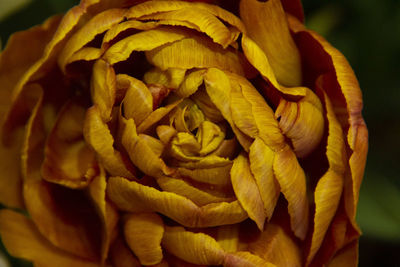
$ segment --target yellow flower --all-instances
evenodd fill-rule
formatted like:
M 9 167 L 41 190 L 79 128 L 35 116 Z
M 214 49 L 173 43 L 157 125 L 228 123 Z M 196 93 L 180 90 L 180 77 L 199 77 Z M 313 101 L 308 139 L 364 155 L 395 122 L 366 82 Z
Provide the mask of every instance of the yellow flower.
M 189 264 L 235 266 L 323 266 L 355 266 L 357 261 L 359 229 L 354 219 L 367 151 L 367 130 L 361 114 L 362 99 L 356 78 L 344 57 L 320 36 L 304 27 L 301 3 L 295 0 L 186 1 L 83 0 L 63 17 L 52 17 L 42 25 L 12 36 L 0 57 L 2 140 L 0 167 L 0 202 L 8 208 L 0 210 L 0 233 L 5 246 L 12 255 L 33 261 L 37 266 L 185 266 Z M 26 216 L 15 209 L 26 211 Z

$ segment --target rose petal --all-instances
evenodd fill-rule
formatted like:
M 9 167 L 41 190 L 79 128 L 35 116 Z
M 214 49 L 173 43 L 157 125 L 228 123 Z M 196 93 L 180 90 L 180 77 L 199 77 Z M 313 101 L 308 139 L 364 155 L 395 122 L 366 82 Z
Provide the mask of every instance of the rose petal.
M 251 219 L 256 222 L 257 226 L 261 231 L 264 227 L 264 223 L 267 215 L 264 210 L 264 207 L 260 192 L 258 188 L 255 180 L 253 175 L 250 170 L 250 165 L 247 157 L 242 153 L 234 160 L 231 172 L 231 180 L 232 184 L 235 194 L 238 199 L 240 203 L 246 211 Z
M 280 193 L 279 183 L 277 181 L 275 177 L 273 169 L 273 165 L 275 154 L 260 138 L 256 138 L 250 148 L 249 157 L 250 165 L 250 169 L 253 174 L 263 202 L 266 215 L 269 220 L 271 218 Z
M 246 212 L 241 208 L 240 204 L 236 201 L 229 203 L 224 202 L 218 203 L 211 203 L 200 208 L 187 198 L 168 192 L 161 192 L 154 188 L 139 184 L 133 181 L 129 181 L 123 178 L 115 177 L 109 179 L 107 193 L 110 199 L 122 210 L 134 212 L 150 212 L 155 211 L 167 216 L 185 226 L 192 227 L 207 227 L 241 222 L 247 218 Z
M 257 43 L 267 56 L 270 64 L 279 82 L 284 85 L 289 86 L 297 86 L 301 85 L 302 76 L 300 54 L 291 36 L 284 11 L 280 0 L 272 0 L 265 2 L 254 0 L 246 0 L 240 2 L 240 15 L 248 31 L 248 35 Z
M 195 233 L 187 231 L 182 227 L 166 227 L 164 236 L 162 240 L 162 244 L 164 248 L 172 254 L 186 261 L 196 264 L 215 265 L 219 265 L 223 263 L 225 252 L 214 238 L 202 233 Z
M 296 266 L 298 267 L 303 266 L 302 252 L 299 247 L 289 234 L 284 231 L 282 227 L 278 225 L 273 223 L 267 224 L 265 229 L 255 240 L 250 243 L 248 248 L 250 252 L 277 266 Z
M 128 75 L 123 74 L 119 74 L 117 77 L 117 88 L 127 88 L 127 90 L 123 102 L 124 117 L 134 119 L 135 123 L 138 125 L 146 119 L 153 110 L 153 99 L 152 95 L 147 87 L 143 82 Z
M 147 52 L 146 55 L 147 60 L 153 65 L 158 67 L 163 70 L 170 68 L 182 68 L 186 69 L 197 68 L 210 68 L 215 67 L 223 70 L 227 70 L 244 76 L 244 71 L 239 54 L 240 53 L 232 48 L 223 49 L 220 45 L 212 42 L 208 37 L 193 35 L 184 39 L 177 40 L 174 42 L 161 47 L 156 48 Z
M 187 32 L 182 30 L 170 27 L 160 27 L 158 28 L 141 32 L 125 38 L 118 42 L 112 45 L 106 52 L 104 58 L 109 64 L 113 65 L 119 62 L 126 60 L 130 55 L 134 51 L 148 51 L 156 48 L 160 46 L 183 39 L 187 36 Z
M 100 112 L 97 106 L 93 106 L 87 110 L 84 126 L 83 132 L 86 141 L 96 152 L 100 162 L 108 172 L 112 175 L 118 175 L 129 178 L 133 178 L 133 174 L 127 167 L 124 163 L 124 161 L 119 151 L 115 150 L 114 145 L 114 139 L 107 124 L 103 121 L 101 117 Z
M 142 265 L 151 265 L 160 263 L 163 257 L 161 242 L 164 232 L 164 225 L 160 216 L 155 213 L 138 213 L 134 214 L 128 214 L 125 218 L 124 229 L 124 233 L 127 244 L 139 259 Z
M 71 101 L 66 104 L 58 115 L 57 121 L 49 135 L 45 148 L 45 158 L 41 169 L 42 175 L 45 180 L 72 188 L 81 188 L 87 186 L 96 174 L 96 165 L 95 154 L 89 146 L 87 146 L 83 137 L 83 126 L 85 115 L 85 111 L 86 107 L 76 99 Z
M 71 254 L 54 246 L 39 233 L 32 221 L 17 212 L 5 209 L 0 211 L 0 232 L 4 243 L 9 252 L 14 256 L 23 258 L 32 261 L 36 264 L 42 266 L 53 266 L 54 263 L 61 267 L 77 266 L 88 267 L 94 267 L 99 265 L 95 262 L 91 262 L 80 257 Z
M 297 237 L 304 240 L 308 229 L 309 206 L 307 197 L 306 178 L 303 170 L 300 166 L 294 153 L 288 146 L 284 149 L 276 153 L 273 165 L 275 176 L 280 186 L 282 192 L 288 202 L 288 209 L 291 219 L 291 227 Z

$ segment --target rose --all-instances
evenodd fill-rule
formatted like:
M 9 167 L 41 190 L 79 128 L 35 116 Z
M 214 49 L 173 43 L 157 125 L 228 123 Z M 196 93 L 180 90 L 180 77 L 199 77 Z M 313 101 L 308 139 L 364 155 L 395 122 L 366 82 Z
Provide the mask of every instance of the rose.
M 301 4 L 296 1 L 219 1 L 220 7 L 215 3 L 164 1 L 93 1 L 83 1 L 64 16 L 51 18 L 41 26 L 13 35 L 0 57 L 0 79 L 2 86 L 3 137 L 0 200 L 7 207 L 25 210 L 29 217 L 8 208 L 0 211 L 0 231 L 2 239 L 11 254 L 33 261 L 36 265 L 93 266 L 111 264 L 116 266 L 196 264 L 234 266 L 265 266 L 337 265 L 344 261 L 356 264 L 359 230 L 354 218 L 367 150 L 367 131 L 361 115 L 362 101 L 356 78 L 344 57 L 323 39 L 303 26 Z

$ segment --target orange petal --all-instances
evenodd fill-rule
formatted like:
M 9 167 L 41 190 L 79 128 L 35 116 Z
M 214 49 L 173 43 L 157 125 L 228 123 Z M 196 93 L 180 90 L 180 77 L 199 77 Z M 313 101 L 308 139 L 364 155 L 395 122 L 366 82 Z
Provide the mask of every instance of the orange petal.
M 224 251 L 215 239 L 205 234 L 201 233 L 195 233 L 187 231 L 182 227 L 166 227 L 164 236 L 162 240 L 162 244 L 165 249 L 172 254 L 182 259 L 191 263 L 197 264 L 214 265 L 218 265 L 222 264 L 225 255 Z
M 355 241 L 350 244 L 338 252 L 334 257 L 327 265 L 327 267 L 354 267 L 358 266 L 358 241 Z
M 285 13 L 282 7 L 280 0 L 271 0 L 266 2 L 254 0 L 246 0 L 240 2 L 240 15 L 248 31 L 248 35 L 257 43 L 266 54 L 279 83 L 288 86 L 297 86 L 301 85 L 302 76 L 300 54 L 291 36 L 287 22 Z
M 96 174 L 96 165 L 95 154 L 85 142 L 83 136 L 83 126 L 86 108 L 79 100 L 70 100 L 63 108 L 58 115 L 57 121 L 49 135 L 45 149 L 45 158 L 42 167 L 42 175 L 45 180 L 72 188 L 81 188 L 87 186 Z
M 65 67 L 67 70 L 68 72 L 68 66 L 69 68 L 70 64 L 80 61 L 91 61 L 96 60 L 100 58 L 103 52 L 102 53 L 101 49 L 92 47 L 84 47 L 73 54 L 68 60 Z
M 132 172 L 128 170 L 119 151 L 114 149 L 114 139 L 107 124 L 102 120 L 99 109 L 96 105 L 87 110 L 83 131 L 86 141 L 94 150 L 96 152 L 100 162 L 111 175 L 117 175 L 129 178 L 132 178 L 133 176 Z
M 112 45 L 106 52 L 104 58 L 109 64 L 113 65 L 119 62 L 126 60 L 130 55 L 134 51 L 148 51 L 156 48 L 160 46 L 183 39 L 187 36 L 187 32 L 182 30 L 170 27 L 160 27 L 158 28 L 141 32 L 125 38 L 118 42 Z
M 226 267 L 254 267 L 258 266 L 265 267 L 275 267 L 277 266 L 273 264 L 264 260 L 258 256 L 253 254 L 246 251 L 238 251 L 240 252 L 231 253 L 227 254 L 224 260 L 224 262 L 223 266 Z
M 251 171 L 254 176 L 257 186 L 260 192 L 261 198 L 263 202 L 266 215 L 269 220 L 271 218 L 280 193 L 279 185 L 275 177 L 273 169 L 273 165 L 275 154 L 260 138 L 256 138 L 250 148 L 249 156 L 250 166 Z
M 307 260 L 307 264 L 311 262 L 318 249 L 319 249 L 323 241 L 325 235 L 338 207 L 340 199 L 342 194 L 344 181 L 343 179 L 345 168 L 346 155 L 342 129 L 334 113 L 333 108 L 327 95 L 324 93 L 324 97 L 328 123 L 328 138 L 326 152 L 329 164 L 329 169 L 320 179 L 317 184 L 314 195 L 315 204 L 314 227 L 311 244 Z
M 302 22 L 304 22 L 304 14 L 302 4 L 300 0 L 281 0 L 282 4 L 283 7 L 286 12 L 289 13 L 294 16 L 299 20 Z
M 273 167 L 276 178 L 280 186 L 282 192 L 288 202 L 288 209 L 291 219 L 291 227 L 297 237 L 303 240 L 307 234 L 308 226 L 309 207 L 306 190 L 306 179 L 304 171 L 299 164 L 293 151 L 288 146 L 283 150 L 277 152 L 274 160 Z
M 288 101 L 282 98 L 275 112 L 275 117 L 280 118 L 279 125 L 285 135 L 290 139 L 297 157 L 302 158 L 310 154 L 319 144 L 322 138 L 324 131 L 324 120 L 322 104 L 319 99 L 311 90 L 307 88 L 305 97 L 296 102 Z
M 139 259 L 142 265 L 151 265 L 160 263 L 163 258 L 163 255 L 161 246 L 161 242 L 164 232 L 164 225 L 160 216 L 155 213 L 137 213 L 133 214 L 130 214 L 125 217 L 124 229 L 124 233 L 127 244 Z
M 154 188 L 146 186 L 118 177 L 113 177 L 108 181 L 107 195 L 121 210 L 135 212 L 150 212 L 155 211 L 167 216 L 181 224 L 190 227 L 205 227 L 229 224 L 240 222 L 247 218 L 246 212 L 241 208 L 240 204 L 236 201 L 229 203 L 225 202 L 208 204 L 200 208 L 187 198 L 168 192 L 161 192 Z
M 92 18 L 87 22 L 76 32 L 72 36 L 65 45 L 59 57 L 58 61 L 61 69 L 65 72 L 65 68 L 67 64 L 67 62 L 71 62 L 70 57 L 79 50 L 86 45 L 91 41 L 98 35 L 106 31 L 123 20 L 124 20 L 125 9 L 112 9 L 104 11 L 98 14 Z
M 259 229 L 262 230 L 264 227 L 265 220 L 267 215 L 264 210 L 264 207 L 260 192 L 258 188 L 254 177 L 250 170 L 250 166 L 248 158 L 242 153 L 234 160 L 231 172 L 231 178 L 232 184 L 235 194 L 238 199 L 240 203 L 246 211 L 251 219 L 256 222 Z
M 111 118 L 112 108 L 114 104 L 116 96 L 116 76 L 113 68 L 104 60 L 100 59 L 101 60 L 97 60 L 93 67 L 92 77 L 90 85 L 91 85 L 91 94 L 93 105 L 98 106 L 102 119 L 107 123 Z
M 255 240 L 250 243 L 248 247 L 249 251 L 267 261 L 278 266 L 294 266 L 298 267 L 303 266 L 302 252 L 300 248 L 288 233 L 286 233 L 282 227 L 272 223 L 267 224 L 265 229 Z
M 49 267 L 57 263 L 57 266 L 64 267 L 76 266 L 89 267 L 99 266 L 97 262 L 92 262 L 71 254 L 58 248 L 53 245 L 40 234 L 32 221 L 21 214 L 14 211 L 4 209 L 0 211 L 0 231 L 3 242 L 9 253 L 16 257 L 20 257 L 34 262 L 35 265 Z
M 100 218 L 94 209 L 84 191 L 73 190 L 43 181 L 38 181 L 29 181 L 24 183 L 24 196 L 27 209 L 33 221 L 43 235 L 53 244 L 61 249 L 69 252 L 86 259 L 95 260 L 100 260 L 102 231 Z
M 112 266 L 119 267 L 140 267 L 142 266 L 139 261 L 133 254 L 125 242 L 121 237 L 118 237 L 113 243 L 110 249 L 110 253 L 109 257 L 112 264 Z
M 102 236 L 101 261 L 103 264 L 107 257 L 114 232 L 117 228 L 117 224 L 119 216 L 117 211 L 106 199 L 106 181 L 105 172 L 102 167 L 98 176 L 93 179 L 88 188 L 88 192 L 93 202 L 102 221 L 102 229 L 103 227 Z
M 146 52 L 146 56 L 149 62 L 163 70 L 170 68 L 182 68 L 186 69 L 197 68 L 210 68 L 214 67 L 219 69 L 231 71 L 240 75 L 244 75 L 244 71 L 239 53 L 239 52 L 231 48 L 224 49 L 219 45 L 213 42 L 208 38 L 200 35 L 198 36 L 193 34 L 189 37 L 185 38 L 164 46 Z M 172 58 L 171 55 L 175 55 Z
M 128 118 L 133 118 L 136 124 L 139 125 L 153 110 L 153 99 L 152 95 L 146 85 L 141 81 L 130 76 L 123 74 L 119 74 L 117 77 L 117 87 L 122 88 L 127 88 L 127 90 L 123 102 L 124 117 Z

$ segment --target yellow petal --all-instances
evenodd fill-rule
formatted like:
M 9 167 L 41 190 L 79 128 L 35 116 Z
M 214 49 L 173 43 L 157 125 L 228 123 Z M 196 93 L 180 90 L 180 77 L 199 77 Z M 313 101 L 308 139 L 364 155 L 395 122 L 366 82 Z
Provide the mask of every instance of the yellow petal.
M 216 240 L 220 245 L 226 252 L 234 252 L 238 251 L 239 239 L 239 226 L 238 224 L 234 224 L 232 225 L 227 225 L 218 227 Z
M 203 157 L 196 161 L 188 162 L 178 162 L 177 166 L 194 170 L 195 169 L 203 169 L 219 167 L 225 166 L 231 163 L 229 159 L 221 157 L 214 155 L 209 155 L 204 157 Z
M 308 227 L 309 206 L 307 197 L 306 186 L 306 178 L 303 170 L 299 164 L 293 151 L 288 146 L 283 150 L 277 152 L 274 160 L 273 167 L 276 178 L 280 186 L 282 192 L 288 202 L 288 209 L 291 221 L 291 227 L 296 236 L 304 241 L 304 239 L 307 233 Z
M 111 118 L 112 108 L 114 104 L 116 96 L 116 78 L 114 70 L 106 61 L 100 59 L 94 64 L 93 69 L 91 83 L 91 94 L 93 105 L 98 106 L 102 119 L 107 123 Z
M 233 159 L 239 148 L 239 145 L 235 137 L 231 139 L 227 139 L 223 140 L 221 144 L 212 154 L 220 157 L 224 157 L 226 158 Z
M 186 69 L 199 68 L 210 68 L 215 67 L 223 70 L 227 70 L 236 73 L 240 75 L 244 75 L 244 69 L 243 69 L 239 52 L 231 48 L 224 49 L 219 45 L 214 43 L 206 37 L 193 35 L 187 38 L 178 40 L 172 43 L 146 52 L 146 57 L 151 64 L 158 67 L 163 70 L 170 68 L 182 68 Z
M 70 100 L 63 108 L 59 114 L 55 125 L 47 139 L 47 143 L 45 149 L 45 158 L 42 167 L 42 171 L 43 179 L 51 182 L 56 183 L 72 188 L 81 188 L 87 186 L 94 177 L 96 165 L 95 154 L 91 148 L 86 144 L 83 135 L 83 126 L 85 115 L 86 107 L 77 100 Z
M 138 133 L 143 133 L 145 132 L 153 126 L 175 108 L 182 100 L 183 99 L 174 102 L 174 103 L 158 108 L 151 113 L 147 117 L 144 121 L 138 125 L 137 130 Z
M 193 135 L 189 133 L 185 132 L 178 132 L 176 136 L 171 140 L 171 144 L 170 155 L 178 160 L 187 162 L 188 161 L 194 161 L 199 160 L 202 158 L 198 156 L 197 155 L 201 148 L 201 146 Z
M 324 117 L 322 105 L 319 99 L 308 87 L 306 90 L 306 96 L 296 102 L 288 101 L 283 98 L 282 97 L 274 116 L 281 119 L 279 121 L 279 126 L 284 134 L 290 139 L 297 157 L 302 158 L 310 154 L 319 144 L 322 138 L 324 131 Z
M 307 259 L 307 263 L 310 263 L 323 242 L 325 235 L 338 207 L 342 193 L 344 183 L 343 178 L 345 170 L 345 161 L 347 157 L 346 155 L 342 129 L 334 113 L 333 108 L 328 97 L 324 94 L 325 103 L 328 122 L 328 129 L 327 154 L 329 165 L 329 169 L 320 179 L 317 184 L 314 195 L 315 204 L 314 227 L 310 248 Z
M 246 0 L 240 2 L 240 15 L 248 31 L 248 35 L 257 43 L 266 54 L 279 83 L 288 86 L 299 86 L 302 82 L 302 75 L 300 54 L 294 42 L 290 33 L 285 13 L 282 7 L 280 0 L 271 0 L 266 2 L 262 2 L 255 0 Z
M 200 189 L 181 179 L 177 179 L 168 177 L 163 177 L 156 180 L 158 184 L 162 190 L 167 192 L 171 192 L 189 199 L 194 203 L 199 206 L 203 206 L 212 203 L 226 202 L 230 202 L 235 200 L 234 198 L 224 197 L 218 196 L 209 192 Z
M 127 90 L 123 102 L 123 106 L 124 116 L 129 119 L 130 118 L 134 119 L 135 122 L 138 126 L 153 110 L 153 99 L 152 95 L 146 85 L 141 81 L 130 76 L 123 74 L 119 74 L 117 77 L 117 87 L 122 88 L 127 88 Z
M 73 54 L 79 50 L 91 41 L 98 35 L 102 33 L 124 20 L 124 15 L 127 10 L 121 9 L 110 9 L 98 14 L 84 24 L 85 25 L 72 35 L 64 47 L 59 57 L 59 65 L 64 72 L 68 61 L 71 62 L 70 58 Z
M 160 263 L 163 257 L 161 242 L 164 232 L 164 225 L 161 217 L 155 213 L 137 213 L 133 214 L 129 214 L 125 217 L 124 230 L 125 239 L 128 245 L 138 258 L 142 265 L 151 265 Z
M 24 198 L 28 212 L 39 231 L 54 245 L 59 248 L 82 258 L 96 261 L 100 260 L 102 231 L 101 222 L 99 217 L 85 192 L 78 190 L 72 190 L 61 186 L 38 180 L 30 180 L 24 183 Z
M 249 156 L 250 166 L 251 171 L 254 176 L 257 186 L 260 192 L 262 201 L 263 201 L 265 212 L 268 219 L 271 218 L 280 193 L 279 185 L 275 177 L 273 169 L 273 165 L 275 154 L 260 138 L 256 138 L 250 148 Z
M 200 155 L 204 155 L 208 154 L 216 149 L 221 143 L 224 139 L 225 138 L 225 134 L 218 125 L 208 121 L 203 121 L 205 122 L 202 122 L 199 129 L 197 133 L 197 138 L 201 144 L 201 149 L 199 152 Z
M 233 164 L 229 163 L 226 165 L 221 167 L 209 168 L 198 169 L 198 168 L 191 170 L 192 169 L 180 168 L 177 169 L 177 173 L 184 177 L 188 177 L 196 181 L 215 185 L 228 185 L 230 182 L 230 170 Z
M 146 144 L 156 156 L 161 157 L 162 154 L 164 150 L 164 145 L 160 140 L 149 135 L 141 134 L 139 134 L 139 137 L 141 142 L 145 142 Z
M 138 212 L 158 212 L 172 219 L 185 226 L 192 227 L 207 227 L 241 222 L 247 218 L 246 212 L 241 208 L 240 204 L 236 201 L 229 203 L 225 202 L 208 204 L 200 208 L 187 198 L 168 192 L 161 192 L 154 188 L 146 186 L 118 177 L 114 177 L 109 179 L 107 190 L 107 194 L 112 201 L 116 204 L 118 208 L 125 211 Z
M 156 48 L 160 46 L 183 39 L 187 36 L 187 32 L 177 29 L 169 27 L 159 27 L 159 28 L 141 32 L 125 38 L 118 42 L 112 45 L 105 53 L 104 58 L 109 64 L 113 65 L 119 62 L 126 60 L 130 55 L 134 51 L 148 51 Z
M 235 194 L 238 199 L 240 203 L 246 211 L 251 219 L 256 222 L 257 226 L 261 231 L 264 227 L 264 223 L 267 215 L 264 210 L 264 207 L 260 192 L 257 186 L 256 182 L 252 173 L 251 174 L 248 158 L 242 153 L 234 160 L 231 172 L 231 178 L 232 184 Z
M 70 71 L 72 71 L 68 68 L 70 67 L 74 68 L 69 64 L 72 64 L 79 61 L 91 61 L 99 59 L 101 57 L 102 53 L 101 49 L 92 47 L 84 47 L 76 52 L 70 57 L 66 63 L 65 67 L 68 73 Z
M 195 70 L 197 71 L 190 72 L 185 78 L 179 88 L 174 92 L 178 95 L 183 98 L 186 98 L 195 93 L 199 87 L 203 82 L 203 77 L 205 73 L 205 70 Z
M 249 251 L 269 262 L 277 266 L 288 266 L 299 267 L 303 266 L 302 252 L 296 243 L 292 238 L 282 227 L 278 225 L 273 223 L 267 224 L 265 229 L 255 240 L 251 241 L 248 247 Z
M 109 249 L 114 232 L 117 228 L 118 217 L 118 212 L 106 199 L 106 180 L 104 168 L 100 168 L 100 172 L 98 176 L 93 179 L 88 188 L 88 192 L 93 202 L 102 221 L 102 229 L 103 227 L 102 236 L 101 261 L 103 264 L 108 256 Z
M 111 175 L 117 175 L 129 178 L 133 177 L 132 173 L 125 164 L 121 153 L 114 148 L 114 139 L 107 124 L 103 121 L 101 117 L 100 112 L 97 106 L 93 106 L 87 110 L 83 132 L 85 137 L 86 142 L 91 146 L 96 153 L 101 163 L 105 168 Z
M 348 245 L 337 253 L 334 257 L 327 265 L 327 267 L 354 267 L 358 266 L 358 241 L 353 241 L 352 243 Z
M 109 254 L 110 261 L 112 264 L 112 266 L 119 267 L 140 267 L 142 266 L 139 261 L 133 254 L 129 248 L 127 246 L 124 240 L 120 237 L 118 237 L 113 243 L 110 250 L 110 256 Z
M 264 260 L 256 255 L 250 253 L 246 251 L 238 251 L 240 252 L 231 253 L 227 254 L 224 260 L 224 262 L 223 266 L 226 267 L 258 267 L 256 266 L 265 267 L 275 267 L 277 266 Z
M 162 240 L 162 244 L 165 249 L 172 254 L 182 259 L 191 263 L 197 264 L 214 265 L 219 265 L 223 263 L 225 252 L 214 238 L 202 233 L 195 233 L 187 231 L 182 227 L 166 227 L 164 236 Z
M 75 256 L 54 246 L 43 236 L 39 233 L 32 221 L 21 214 L 14 211 L 4 209 L 0 211 L 0 230 L 2 241 L 6 247 L 9 253 L 16 257 L 20 257 L 33 262 L 39 266 L 49 267 L 57 263 L 57 266 L 64 267 L 74 266 L 91 267 L 98 266 L 98 263 L 89 261 L 77 256 Z
M 198 90 L 191 98 L 201 110 L 207 119 L 215 123 L 216 123 L 220 122 L 224 120 L 224 118 L 221 113 L 211 100 L 210 98 L 204 90 Z
M 156 131 L 159 138 L 163 143 L 164 145 L 168 144 L 177 133 L 177 132 L 173 127 L 165 125 L 159 125 L 158 127 L 157 125 Z

